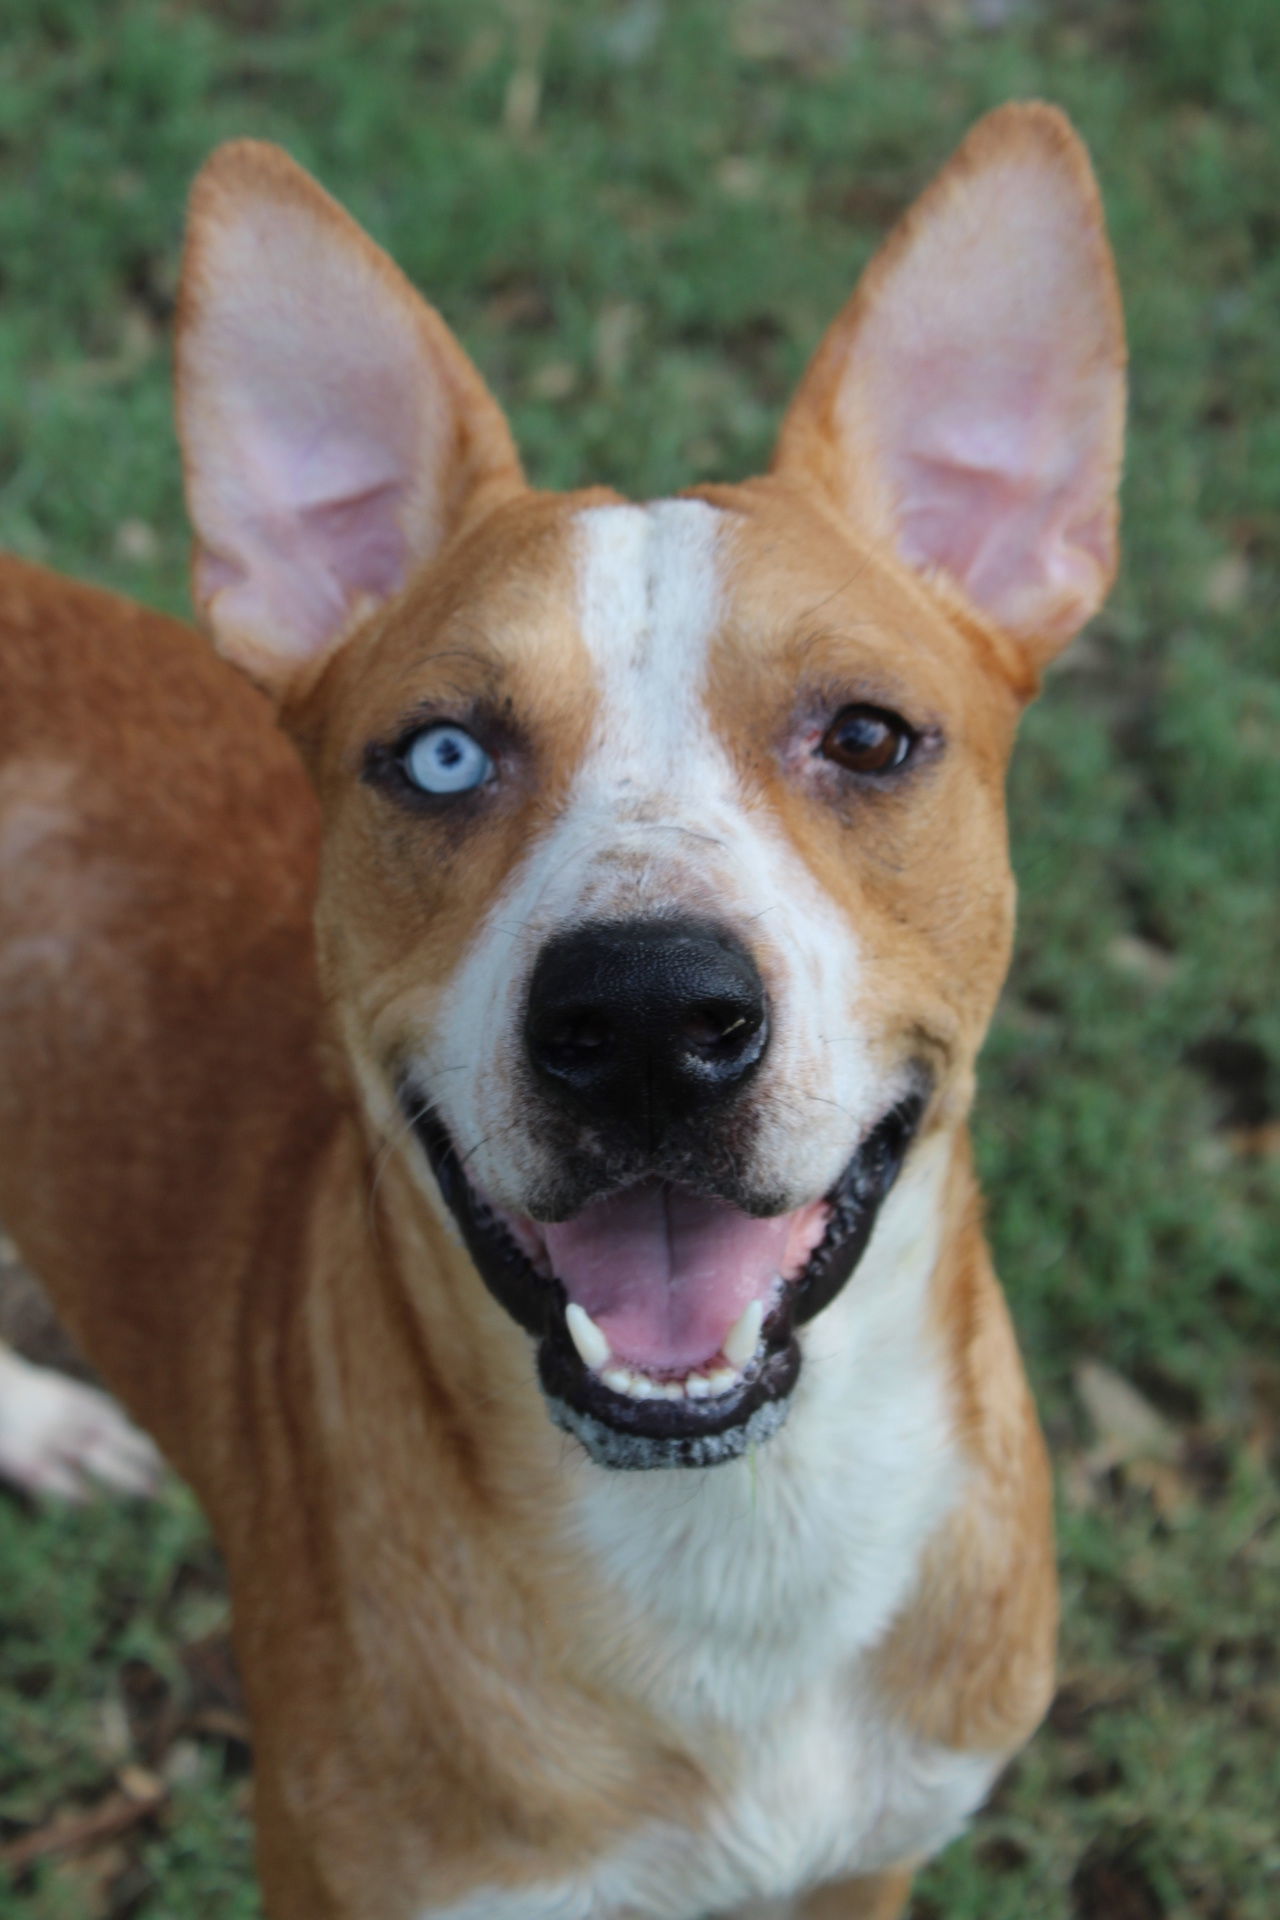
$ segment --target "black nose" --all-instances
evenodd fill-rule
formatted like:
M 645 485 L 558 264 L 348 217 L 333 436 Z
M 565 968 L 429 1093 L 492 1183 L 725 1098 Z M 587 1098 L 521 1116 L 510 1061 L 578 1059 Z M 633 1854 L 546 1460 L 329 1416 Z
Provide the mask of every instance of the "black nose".
M 674 1122 L 692 1117 L 735 1092 L 760 1063 L 768 1038 L 767 997 L 754 961 L 743 945 L 723 930 L 697 923 L 665 920 L 599 923 L 551 940 L 537 959 L 524 1023 L 528 1060 L 544 1089 L 581 1116 L 623 1126 L 652 1147 Z

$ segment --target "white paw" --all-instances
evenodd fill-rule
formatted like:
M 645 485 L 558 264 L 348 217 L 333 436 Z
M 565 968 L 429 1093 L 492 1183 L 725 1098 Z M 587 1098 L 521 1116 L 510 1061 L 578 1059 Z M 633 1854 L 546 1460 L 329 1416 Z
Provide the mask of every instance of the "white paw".
M 164 1469 L 155 1448 L 108 1396 L 60 1373 L 36 1366 L 0 1345 L 0 1477 L 28 1493 L 79 1502 L 102 1490 L 144 1496 L 155 1492 Z

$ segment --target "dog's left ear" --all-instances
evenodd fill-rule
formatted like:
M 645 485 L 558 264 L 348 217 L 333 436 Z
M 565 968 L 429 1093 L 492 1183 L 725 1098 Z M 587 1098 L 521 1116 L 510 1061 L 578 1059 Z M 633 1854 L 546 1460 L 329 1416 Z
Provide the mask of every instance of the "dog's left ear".
M 819 486 L 858 527 L 889 540 L 913 568 L 951 577 L 973 605 L 1026 647 L 1037 665 L 1059 649 L 1101 605 L 1115 572 L 1125 393 L 1123 321 L 1101 204 L 1085 149 L 1063 114 L 1045 104 L 1007 106 L 984 119 L 886 242 L 821 345 L 784 420 L 773 471 Z
M 177 400 L 189 506 L 196 533 L 194 595 L 220 650 L 279 699 L 302 691 L 362 616 L 390 597 L 480 512 L 523 487 L 520 465 L 503 414 L 444 322 L 354 221 L 281 149 L 254 141 L 236 141 L 216 150 L 192 192 L 178 321 Z

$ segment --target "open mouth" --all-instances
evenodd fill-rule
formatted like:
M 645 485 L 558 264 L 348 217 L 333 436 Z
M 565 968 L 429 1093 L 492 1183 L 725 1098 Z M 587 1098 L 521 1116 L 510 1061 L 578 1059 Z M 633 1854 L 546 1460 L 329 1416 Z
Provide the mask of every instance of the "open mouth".
M 579 1439 L 596 1463 L 616 1468 L 708 1466 L 736 1457 L 773 1434 L 785 1420 L 802 1361 L 795 1329 L 831 1304 L 857 1265 L 925 1107 L 923 1092 L 908 1093 L 867 1134 L 829 1194 L 790 1213 L 761 1217 L 683 1186 L 653 1179 L 637 1182 L 558 1223 L 542 1223 L 498 1210 L 467 1179 L 448 1131 L 406 1083 L 400 1098 L 479 1272 L 496 1300 L 538 1342 L 538 1374 L 554 1421 Z

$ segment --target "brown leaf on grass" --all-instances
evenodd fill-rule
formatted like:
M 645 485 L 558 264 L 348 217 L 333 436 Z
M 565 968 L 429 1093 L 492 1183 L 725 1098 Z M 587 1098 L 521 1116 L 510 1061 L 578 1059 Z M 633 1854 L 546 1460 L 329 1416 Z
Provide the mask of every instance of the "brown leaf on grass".
M 1195 1502 L 1195 1493 L 1189 1477 L 1178 1467 L 1170 1463 L 1147 1459 L 1140 1459 L 1129 1462 L 1125 1470 L 1127 1482 L 1149 1496 L 1158 1514 L 1165 1520 L 1173 1520 L 1185 1512 Z
M 850 56 L 856 43 L 855 22 L 847 5 L 838 0 L 747 0 L 733 11 L 732 37 L 737 51 L 748 59 L 779 63 L 815 75 L 838 65 Z
M 1113 937 L 1104 953 L 1109 965 L 1143 985 L 1154 989 L 1166 986 L 1178 973 L 1178 959 L 1168 950 L 1134 934 L 1123 933 Z
M 593 352 L 597 376 L 604 386 L 615 386 L 626 371 L 642 317 L 639 307 L 630 302 L 616 301 L 607 304 L 602 310 L 595 325 Z
M 1074 1375 L 1077 1394 L 1095 1429 L 1095 1443 L 1082 1454 L 1075 1455 L 1064 1473 L 1064 1495 L 1077 1511 L 1096 1503 L 1108 1475 L 1121 1469 L 1126 1485 L 1148 1495 L 1161 1518 L 1173 1521 L 1195 1501 L 1195 1489 L 1187 1464 L 1187 1438 L 1122 1375 L 1098 1361 L 1082 1362 Z
M 42 1826 L 0 1847 L 0 1865 L 16 1878 L 43 1859 L 84 1852 L 124 1835 L 156 1814 L 167 1799 L 167 1788 L 155 1775 L 140 1767 L 128 1767 L 118 1776 L 119 1788 L 88 1809 L 61 1809 Z
M 579 371 L 572 363 L 562 360 L 552 360 L 535 369 L 528 380 L 528 391 L 531 397 L 540 401 L 551 402 L 562 401 L 570 397 L 579 384 Z
M 1090 1460 L 1096 1471 L 1141 1460 L 1172 1464 L 1178 1457 L 1182 1439 L 1177 1429 L 1120 1373 L 1100 1362 L 1088 1360 L 1078 1365 L 1073 1376 L 1076 1392 L 1095 1429 L 1096 1441 Z
M 724 157 L 715 167 L 715 181 L 728 198 L 744 202 L 753 202 L 762 198 L 768 183 L 765 169 L 758 161 L 744 155 L 732 154 Z
M 75 1857 L 63 1860 L 55 1867 L 53 1877 L 60 1890 L 64 1888 L 75 1902 L 75 1912 L 91 1916 L 93 1920 L 111 1920 L 119 1910 L 118 1889 L 129 1873 L 131 1862 L 128 1849 L 117 1840 Z
M 1238 611 L 1248 597 L 1251 581 L 1251 569 L 1247 558 L 1242 552 L 1231 552 L 1215 562 L 1206 574 L 1203 589 L 1203 602 L 1210 611 L 1221 613 L 1233 613 Z
M 147 522 L 137 517 L 129 517 L 117 524 L 113 538 L 113 549 L 118 558 L 134 563 L 147 564 L 155 560 L 160 552 L 161 542 L 156 529 Z
M 1061 1738 L 1083 1735 L 1091 1716 L 1099 1712 L 1108 1712 L 1133 1703 L 1150 1683 L 1151 1675 L 1147 1668 L 1137 1663 L 1123 1666 L 1078 1662 L 1063 1669 L 1050 1713 L 1050 1722 Z
M 1265 1468 L 1274 1457 L 1280 1454 L 1280 1362 L 1260 1356 L 1253 1359 L 1247 1371 L 1247 1400 L 1248 1410 L 1244 1441 L 1246 1453 L 1257 1465 Z
M 1255 1125 L 1241 1126 L 1230 1129 L 1227 1134 L 1227 1141 L 1232 1153 L 1240 1159 L 1274 1160 L 1280 1157 L 1280 1119 L 1273 1118 Z
M 210 1708 L 199 1711 L 192 1715 L 188 1724 L 192 1733 L 226 1741 L 233 1741 L 246 1748 L 251 1745 L 251 1733 L 247 1717 L 222 1709 Z

